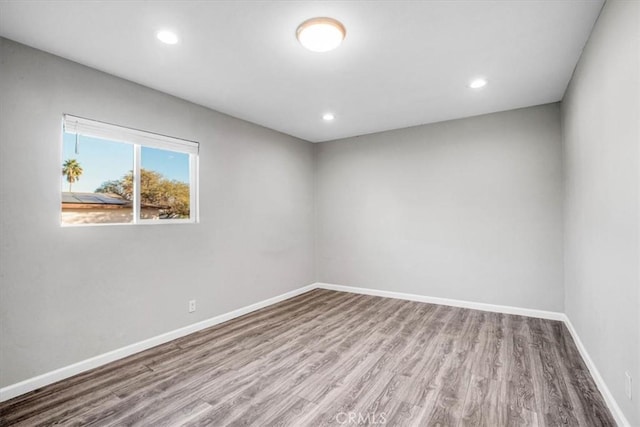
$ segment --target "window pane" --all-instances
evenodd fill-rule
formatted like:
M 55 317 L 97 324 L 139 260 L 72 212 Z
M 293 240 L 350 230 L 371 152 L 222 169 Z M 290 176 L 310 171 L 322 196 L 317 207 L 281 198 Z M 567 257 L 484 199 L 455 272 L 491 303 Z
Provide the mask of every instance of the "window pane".
M 190 219 L 190 171 L 189 154 L 147 147 L 141 147 L 141 165 L 140 192 L 141 196 L 140 219 Z
M 79 135 L 63 133 L 63 156 L 61 183 L 62 199 L 62 225 L 114 223 L 129 223 L 133 221 L 132 194 L 133 145 Z

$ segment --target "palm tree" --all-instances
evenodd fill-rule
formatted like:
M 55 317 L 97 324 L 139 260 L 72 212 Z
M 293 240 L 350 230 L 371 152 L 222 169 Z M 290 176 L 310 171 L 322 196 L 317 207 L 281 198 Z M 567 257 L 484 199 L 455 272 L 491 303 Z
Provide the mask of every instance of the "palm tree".
M 69 183 L 69 192 L 71 192 L 71 187 L 74 182 L 78 181 L 83 172 L 82 168 L 76 159 L 69 159 L 64 162 L 62 170 L 62 175 L 66 176 L 66 179 Z

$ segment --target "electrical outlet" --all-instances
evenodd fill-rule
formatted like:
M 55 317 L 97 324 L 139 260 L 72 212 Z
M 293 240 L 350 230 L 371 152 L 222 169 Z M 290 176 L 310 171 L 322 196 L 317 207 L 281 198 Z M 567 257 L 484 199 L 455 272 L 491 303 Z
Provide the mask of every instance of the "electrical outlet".
M 625 372 L 625 392 L 629 400 L 633 399 L 632 398 L 632 378 L 629 372 Z
M 190 300 L 188 304 L 188 309 L 189 313 L 195 312 L 196 310 L 196 300 Z

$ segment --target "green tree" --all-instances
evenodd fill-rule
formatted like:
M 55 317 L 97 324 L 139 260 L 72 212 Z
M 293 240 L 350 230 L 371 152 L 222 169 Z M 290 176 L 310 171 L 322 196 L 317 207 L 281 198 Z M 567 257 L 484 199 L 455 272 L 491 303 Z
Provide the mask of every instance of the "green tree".
M 140 190 L 141 206 L 148 205 L 161 207 L 161 218 L 184 218 L 189 216 L 190 203 L 189 199 L 190 195 L 189 186 L 187 183 L 168 179 L 158 172 L 141 169 L 140 184 Z M 133 200 L 133 172 L 129 172 L 119 180 L 109 181 L 105 182 L 95 191 L 99 193 L 109 193 L 118 195 L 127 200 Z
M 83 172 L 82 168 L 76 159 L 68 159 L 63 163 L 62 174 L 66 179 L 69 184 L 69 192 L 71 192 L 72 184 L 78 181 Z
M 123 179 L 118 180 L 114 180 L 103 182 L 100 187 L 95 190 L 96 193 L 103 193 L 114 194 L 119 196 L 129 201 L 133 200 L 133 172 L 130 172 L 121 178 Z

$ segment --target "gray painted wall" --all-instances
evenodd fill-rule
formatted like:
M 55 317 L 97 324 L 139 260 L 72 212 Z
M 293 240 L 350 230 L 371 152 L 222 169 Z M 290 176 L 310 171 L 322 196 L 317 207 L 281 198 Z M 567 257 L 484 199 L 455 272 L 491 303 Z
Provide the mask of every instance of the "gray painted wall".
M 320 144 L 318 148 L 317 207 L 318 211 L 317 244 L 318 279 L 322 282 L 537 309 L 563 311 L 561 129 L 558 103 L 375 134 Z
M 314 282 L 313 145 L 170 96 L 0 38 L 0 280 L 0 387 L 274 296 Z M 61 121 L 63 112 L 201 142 L 200 167 L 200 225 L 112 226 L 77 228 L 60 228 Z M 198 310 L 193 314 L 187 314 L 187 300 L 197 298 Z
M 565 209 L 565 262 L 566 312 L 611 392 L 632 425 L 640 425 L 640 351 L 639 238 L 640 228 L 639 194 L 640 91 L 640 1 L 607 1 L 579 63 L 562 105 L 566 196 Z M 631 372 L 634 379 L 634 400 L 629 402 L 624 392 L 624 370 Z

